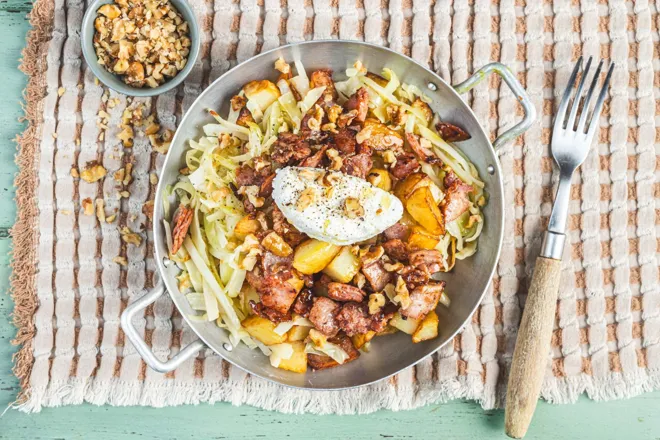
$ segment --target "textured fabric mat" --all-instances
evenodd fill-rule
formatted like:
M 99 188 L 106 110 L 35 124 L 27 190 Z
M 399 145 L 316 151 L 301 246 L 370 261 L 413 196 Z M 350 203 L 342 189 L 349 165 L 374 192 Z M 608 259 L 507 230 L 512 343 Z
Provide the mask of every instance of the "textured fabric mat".
M 223 401 L 291 412 L 342 413 L 370 412 L 380 408 L 405 409 L 455 398 L 475 399 L 487 409 L 501 405 L 524 297 L 550 211 L 556 172 L 548 151 L 552 113 L 579 53 L 612 59 L 616 66 L 597 141 L 574 180 L 557 318 L 542 396 L 552 402 L 572 402 L 583 392 L 598 400 L 628 397 L 660 387 L 660 295 L 658 278 L 660 110 L 659 4 L 641 0 L 634 2 L 487 0 L 460 1 L 432 0 L 190 0 L 203 28 L 203 48 L 194 70 L 182 87 L 157 99 L 143 99 L 147 112 L 155 112 L 165 127 L 174 128 L 181 115 L 208 83 L 240 61 L 284 43 L 327 38 L 358 39 L 389 46 L 427 64 L 450 82 L 458 82 L 491 60 L 501 61 L 517 73 L 539 112 L 539 120 L 523 137 L 500 150 L 506 197 L 505 239 L 496 274 L 481 307 L 461 335 L 434 355 L 387 381 L 350 391 L 313 393 L 283 388 L 249 376 L 208 352 L 166 376 L 148 369 L 120 330 L 119 316 L 125 305 L 153 286 L 155 266 L 149 243 L 126 247 L 118 233 L 123 225 L 146 233 L 141 207 L 155 193 L 147 175 L 164 162 L 139 132 L 133 150 L 123 149 L 116 137 L 118 121 L 128 100 L 111 92 L 119 103 L 111 109 L 103 99 L 104 91 L 81 60 L 79 30 L 86 3 L 79 0 L 38 0 L 30 17 L 35 29 L 30 33 L 22 67 L 31 78 L 26 92 L 29 129 L 18 139 L 20 172 L 16 181 L 19 218 L 13 232 L 15 251 L 13 286 L 20 350 L 15 359 L 15 371 L 21 382 L 20 408 L 29 412 L 43 407 L 82 403 L 157 406 Z M 515 123 L 522 115 L 515 98 L 498 79 L 492 78 L 465 97 L 492 136 Z M 146 338 L 158 355 L 166 356 L 194 338 L 166 297 L 145 313 Z M 114 223 L 99 225 L 95 217 L 82 215 L 81 199 L 105 196 L 107 212 L 117 208 L 122 213 Z M 97 159 L 110 171 L 105 180 L 93 185 L 71 176 L 69 169 Z M 117 202 L 112 174 L 133 156 L 134 169 L 129 198 Z M 103 109 L 111 115 L 104 141 L 99 142 L 98 113 Z M 128 259 L 127 268 L 112 261 L 117 255 Z

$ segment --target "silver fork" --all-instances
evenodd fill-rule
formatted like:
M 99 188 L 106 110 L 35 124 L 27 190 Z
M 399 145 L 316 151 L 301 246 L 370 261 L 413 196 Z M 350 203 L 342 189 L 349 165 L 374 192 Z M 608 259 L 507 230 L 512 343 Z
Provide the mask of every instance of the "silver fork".
M 535 410 L 546 369 L 556 306 L 564 244 L 572 175 L 587 157 L 595 133 L 598 129 L 600 116 L 614 65 L 610 65 L 593 110 L 589 115 L 589 107 L 597 87 L 604 60 L 600 61 L 586 96 L 582 97 L 585 82 L 593 59 L 588 60 L 576 90 L 569 114 L 567 112 L 578 73 L 582 65 L 581 56 L 572 73 L 557 112 L 552 135 L 551 148 L 554 159 L 559 168 L 560 174 L 556 196 L 540 255 L 537 259 L 518 334 L 508 382 L 505 417 L 505 431 L 510 437 L 521 438 L 525 435 Z

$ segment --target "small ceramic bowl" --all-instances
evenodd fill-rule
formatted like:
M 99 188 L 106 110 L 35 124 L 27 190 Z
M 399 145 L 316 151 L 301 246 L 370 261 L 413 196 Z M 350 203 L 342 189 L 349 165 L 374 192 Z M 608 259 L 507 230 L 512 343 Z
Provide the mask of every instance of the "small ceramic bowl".
M 123 82 L 121 77 L 106 70 L 104 66 L 99 64 L 93 43 L 95 31 L 94 22 L 97 16 L 97 10 L 104 4 L 113 3 L 113 0 L 95 0 L 88 6 L 82 22 L 81 39 L 82 52 L 87 64 L 97 78 L 108 87 L 120 93 L 131 96 L 142 97 L 156 96 L 166 92 L 177 86 L 185 79 L 192 69 L 199 53 L 200 43 L 199 26 L 191 8 L 186 0 L 169 0 L 179 12 L 188 25 L 191 44 L 187 62 L 184 68 L 174 77 L 155 88 L 151 88 L 147 86 L 140 88 L 130 86 Z

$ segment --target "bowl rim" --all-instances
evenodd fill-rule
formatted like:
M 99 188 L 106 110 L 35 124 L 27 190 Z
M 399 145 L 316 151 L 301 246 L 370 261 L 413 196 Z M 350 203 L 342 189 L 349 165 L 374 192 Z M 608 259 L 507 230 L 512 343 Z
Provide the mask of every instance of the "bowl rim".
M 486 284 L 480 294 L 478 300 L 461 325 L 452 332 L 444 343 L 440 344 L 426 355 L 412 361 L 405 367 L 397 371 L 384 375 L 379 378 L 349 385 L 318 388 L 286 383 L 251 370 L 236 363 L 222 352 L 214 348 L 214 344 L 209 343 L 208 338 L 197 330 L 197 325 L 186 314 L 182 313 L 183 318 L 197 338 L 203 342 L 207 347 L 233 366 L 249 374 L 285 387 L 309 391 L 336 391 L 352 389 L 374 384 L 389 378 L 408 368 L 416 365 L 448 344 L 470 323 L 473 316 L 483 301 L 491 281 Z M 439 75 L 411 57 L 387 47 L 362 41 L 321 39 L 296 42 L 276 47 L 248 58 L 229 69 L 205 87 L 203 91 L 199 94 L 179 121 L 172 143 L 173 145 L 182 132 L 178 129 L 186 122 L 197 102 L 203 100 L 206 94 L 232 72 L 241 68 L 256 58 L 269 56 L 276 52 L 304 45 L 312 45 L 320 43 L 345 44 L 355 44 L 378 50 L 383 50 L 404 58 L 407 62 L 415 64 L 424 69 L 436 82 L 437 86 L 445 88 L 459 99 L 463 99 L 456 89 Z M 494 149 L 491 141 L 479 119 L 470 106 L 465 104 L 465 108 L 478 124 L 479 129 L 485 142 L 484 147 L 491 150 L 495 159 L 492 164 L 495 168 L 496 182 L 500 194 L 504 195 L 504 181 L 501 166 Z M 501 255 L 504 233 L 504 204 L 501 202 L 499 212 L 494 213 L 502 219 L 501 225 L 495 236 L 496 246 L 494 257 L 487 277 L 491 280 L 497 269 L 497 264 Z M 160 248 L 157 244 L 154 248 L 154 255 L 159 274 L 168 295 L 172 300 L 176 308 L 181 310 L 174 295 L 171 294 L 168 268 L 162 263 L 165 256 L 160 252 Z M 155 218 L 152 224 L 152 232 L 155 237 L 159 237 L 159 229 L 162 225 L 162 219 L 159 214 L 162 210 L 162 193 L 166 179 L 161 175 L 156 189 L 154 211 Z M 163 168 L 171 160 L 172 150 L 170 148 L 163 164 Z
M 196 15 L 186 0 L 169 0 L 181 14 L 189 15 L 190 19 L 185 19 L 188 23 L 191 42 L 190 51 L 186 65 L 176 76 L 155 88 L 146 87 L 140 88 L 130 86 L 123 82 L 118 76 L 99 65 L 95 49 L 92 43 L 93 37 L 96 31 L 93 27 L 93 23 L 96 17 L 96 13 L 99 7 L 105 4 L 114 3 L 116 0 L 95 0 L 87 6 L 82 21 L 80 35 L 82 55 L 87 66 L 98 80 L 113 91 L 129 96 L 138 97 L 151 97 L 160 95 L 174 89 L 183 82 L 190 73 L 195 65 L 199 55 L 201 43 L 200 30 Z M 117 80 L 116 82 L 103 79 L 109 75 Z M 91 39 L 86 36 L 92 26 Z

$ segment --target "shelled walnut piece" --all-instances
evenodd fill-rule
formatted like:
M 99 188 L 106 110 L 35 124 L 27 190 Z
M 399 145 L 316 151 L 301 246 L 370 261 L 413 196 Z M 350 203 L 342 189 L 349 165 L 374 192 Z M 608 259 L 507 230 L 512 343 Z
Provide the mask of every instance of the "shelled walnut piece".
M 95 28 L 94 44 L 99 64 L 104 65 L 107 70 L 120 76 L 125 83 L 133 87 L 148 86 L 154 88 L 173 77 L 184 68 L 188 60 L 191 44 L 188 24 L 172 4 L 167 0 L 116 0 L 115 3 L 105 4 L 98 9 L 94 24 Z

